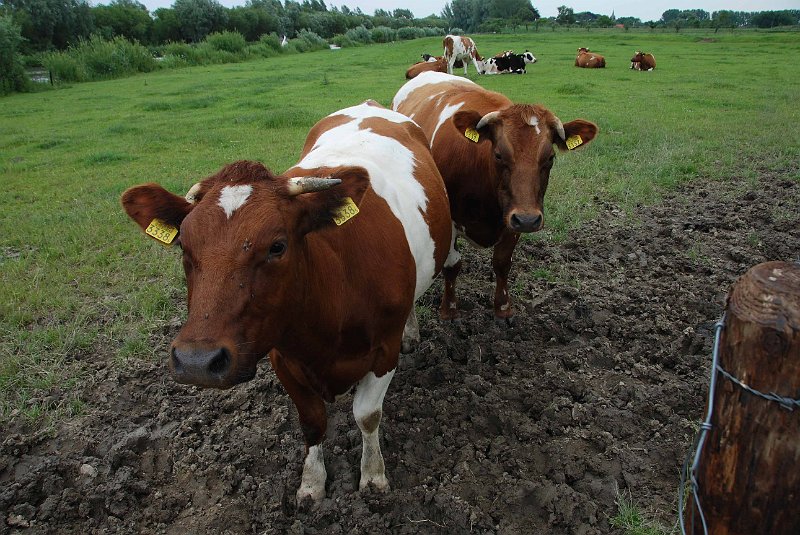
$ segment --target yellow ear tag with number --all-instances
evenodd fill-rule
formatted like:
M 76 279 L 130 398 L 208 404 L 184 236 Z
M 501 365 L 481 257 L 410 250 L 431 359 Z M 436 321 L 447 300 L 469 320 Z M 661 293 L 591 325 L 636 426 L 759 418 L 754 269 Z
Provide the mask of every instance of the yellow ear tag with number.
M 333 217 L 334 222 L 339 226 L 355 216 L 359 213 L 359 208 L 349 196 L 344 199 L 344 204 L 337 210 Z
M 477 143 L 479 140 L 479 134 L 475 129 L 471 128 L 467 128 L 464 134 L 466 138 L 470 139 L 472 141 Z
M 566 145 L 568 150 L 572 150 L 581 145 L 583 141 L 580 135 L 573 135 L 566 139 Z
M 166 245 L 170 245 L 178 233 L 178 229 L 158 219 L 153 219 L 145 230 L 146 233 Z

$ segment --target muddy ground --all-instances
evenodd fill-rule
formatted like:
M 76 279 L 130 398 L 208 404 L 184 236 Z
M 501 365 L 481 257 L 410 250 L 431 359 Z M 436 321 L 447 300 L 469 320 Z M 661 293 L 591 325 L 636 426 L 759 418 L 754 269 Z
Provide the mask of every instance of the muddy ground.
M 656 204 L 628 214 L 598 199 L 599 217 L 558 245 L 525 241 L 517 251 L 513 295 L 517 298 L 518 319 L 511 329 L 492 323 L 489 256 L 465 248 L 465 270 L 459 284 L 464 317 L 460 324 L 441 324 L 430 314 L 423 320 L 422 345 L 403 359 L 385 400 L 382 443 L 392 490 L 386 495 L 357 492 L 361 441 L 347 399 L 332 406 L 326 452 L 329 497 L 316 509 L 297 508 L 294 501 L 302 463 L 302 441 L 294 408 L 268 366 L 262 366 L 255 380 L 226 392 L 204 391 L 172 383 L 163 364 L 141 363 L 122 369 L 98 360 L 83 397 L 88 412 L 48 434 L 15 427 L 4 431 L 0 451 L 0 533 L 77 533 L 262 534 L 411 533 L 595 534 L 615 532 L 608 519 L 616 513 L 615 498 L 621 492 L 669 526 L 674 523 L 679 470 L 704 409 L 713 327 L 732 282 L 754 264 L 769 260 L 795 260 L 800 254 L 800 182 L 795 178 L 765 174 L 757 183 L 736 179 L 723 183 L 693 182 Z M 438 299 L 438 286 L 424 296 L 421 304 L 433 310 Z M 153 337 L 165 343 L 177 328 L 173 324 Z

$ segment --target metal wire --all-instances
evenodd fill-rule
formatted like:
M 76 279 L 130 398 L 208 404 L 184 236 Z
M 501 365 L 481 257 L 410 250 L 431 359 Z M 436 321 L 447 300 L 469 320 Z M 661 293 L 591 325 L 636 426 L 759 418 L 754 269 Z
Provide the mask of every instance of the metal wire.
M 699 486 L 696 477 L 702 450 L 708 433 L 712 428 L 711 422 L 718 372 L 723 376 L 749 393 L 777 403 L 783 408 L 792 411 L 796 408 L 800 408 L 800 399 L 795 399 L 778 395 L 774 392 L 764 393 L 752 388 L 722 368 L 719 363 L 719 350 L 721 333 L 725 325 L 725 314 L 715 325 L 715 336 L 713 350 L 707 414 L 696 435 L 694 443 L 682 466 L 681 477 L 678 499 L 679 522 L 682 535 L 687 535 L 684 519 L 686 481 L 687 475 L 690 481 L 692 497 L 697 507 L 692 511 L 691 526 L 691 533 L 694 533 L 694 519 L 695 509 L 699 515 L 703 529 L 704 535 L 708 535 L 708 529 L 699 498 L 698 491 Z M 694 451 L 694 456 L 691 468 L 689 468 L 689 461 L 692 457 Z

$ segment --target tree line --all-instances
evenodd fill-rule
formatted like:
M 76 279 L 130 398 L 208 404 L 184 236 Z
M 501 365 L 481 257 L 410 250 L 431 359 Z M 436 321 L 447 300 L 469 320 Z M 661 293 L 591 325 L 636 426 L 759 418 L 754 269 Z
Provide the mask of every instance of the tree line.
M 146 45 L 161 45 L 172 42 L 201 43 L 209 34 L 226 31 L 239 33 L 249 42 L 257 41 L 262 35 L 273 33 L 293 37 L 303 28 L 327 39 L 360 27 L 368 29 L 387 27 L 395 30 L 406 27 L 435 28 L 445 32 L 499 32 L 520 27 L 539 29 L 542 25 L 550 27 L 652 27 L 688 28 L 753 27 L 766 28 L 800 23 L 800 10 L 772 11 L 752 13 L 724 10 L 711 13 L 701 10 L 666 10 L 658 21 L 642 21 L 637 18 L 575 11 L 566 5 L 559 6 L 557 16 L 543 19 L 530 0 L 450 0 L 441 13 L 417 19 L 409 9 L 376 10 L 372 16 L 346 6 L 329 8 L 323 0 L 248 0 L 244 6 L 226 8 L 216 0 L 175 0 L 171 8 L 159 8 L 151 12 L 137 0 L 113 0 L 109 3 L 92 6 L 85 0 L 0 0 L 0 17 L 19 30 L 21 52 L 27 54 L 51 50 L 62 50 L 96 34 L 107 40 L 120 37 Z

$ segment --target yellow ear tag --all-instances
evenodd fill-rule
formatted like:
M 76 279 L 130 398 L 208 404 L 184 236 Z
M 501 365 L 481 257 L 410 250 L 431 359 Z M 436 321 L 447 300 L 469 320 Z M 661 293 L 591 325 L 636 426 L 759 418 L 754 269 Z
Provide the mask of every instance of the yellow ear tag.
M 334 222 L 339 226 L 355 216 L 359 213 L 359 208 L 349 196 L 344 199 L 344 203 L 336 212 L 333 218 Z
M 583 141 L 580 135 L 573 135 L 566 139 L 566 145 L 568 150 L 572 150 L 581 145 Z
M 464 134 L 466 138 L 470 139 L 472 141 L 477 143 L 479 140 L 479 134 L 475 129 L 471 128 L 467 128 Z
M 178 229 L 176 227 L 169 225 L 158 219 L 153 219 L 145 230 L 146 233 L 166 245 L 170 245 L 178 233 Z

